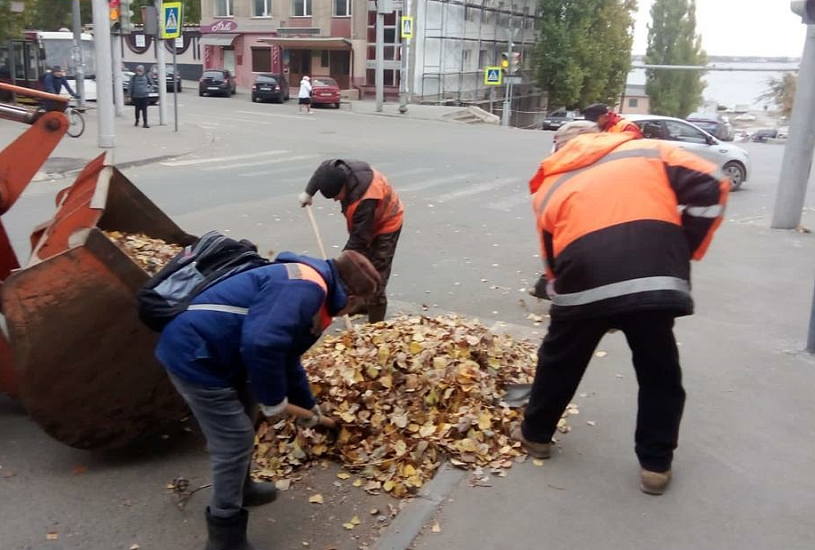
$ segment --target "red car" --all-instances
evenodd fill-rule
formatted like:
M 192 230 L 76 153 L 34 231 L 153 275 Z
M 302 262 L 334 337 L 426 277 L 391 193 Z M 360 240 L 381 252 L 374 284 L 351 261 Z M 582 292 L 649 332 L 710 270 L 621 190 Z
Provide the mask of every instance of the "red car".
M 340 109 L 340 93 L 338 84 L 333 78 L 319 76 L 321 77 L 314 77 L 312 81 L 312 105 L 318 105 L 333 104 L 336 109 Z

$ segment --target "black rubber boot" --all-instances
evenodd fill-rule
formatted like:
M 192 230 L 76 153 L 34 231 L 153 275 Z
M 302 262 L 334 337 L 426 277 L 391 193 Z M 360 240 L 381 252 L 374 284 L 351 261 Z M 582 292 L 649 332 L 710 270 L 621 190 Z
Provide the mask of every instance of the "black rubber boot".
M 206 511 L 206 519 L 207 523 L 208 539 L 204 550 L 256 550 L 256 548 L 247 541 L 246 535 L 248 519 L 248 511 L 242 510 L 236 516 L 229 518 L 218 518 L 210 515 L 209 506 Z
M 143 125 L 143 128 L 150 128 L 150 127 L 146 121 L 145 121 Z
M 277 489 L 273 483 L 265 482 L 260 482 L 254 481 L 248 473 L 247 474 L 243 489 L 243 506 L 248 507 L 260 506 L 275 501 L 277 496 Z
M 134 126 L 138 127 L 140 122 L 139 119 L 136 119 Z
M 384 321 L 386 314 L 387 308 L 387 304 L 380 304 L 368 306 L 368 322 L 372 324 L 379 322 Z

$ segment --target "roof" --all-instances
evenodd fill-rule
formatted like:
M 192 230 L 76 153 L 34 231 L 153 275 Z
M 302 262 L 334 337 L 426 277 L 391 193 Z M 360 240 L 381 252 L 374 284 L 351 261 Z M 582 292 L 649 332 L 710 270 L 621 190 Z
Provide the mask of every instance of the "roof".
M 199 45 L 222 46 L 230 46 L 234 40 L 238 36 L 237 34 L 219 33 L 214 33 L 212 34 L 206 34 L 201 37 L 199 41 Z

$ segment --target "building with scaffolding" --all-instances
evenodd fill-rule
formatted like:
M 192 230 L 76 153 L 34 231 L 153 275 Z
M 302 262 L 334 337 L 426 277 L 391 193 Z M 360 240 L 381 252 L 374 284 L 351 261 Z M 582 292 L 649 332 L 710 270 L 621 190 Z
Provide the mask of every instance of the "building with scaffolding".
M 522 125 L 533 116 L 520 116 L 524 113 L 533 114 L 541 110 L 541 96 L 530 83 L 529 69 L 538 27 L 538 0 L 408 0 L 415 15 L 415 34 L 410 60 L 410 94 L 412 102 L 435 104 L 475 105 L 500 115 L 506 87 L 487 86 L 484 82 L 484 67 L 500 65 L 501 54 L 510 51 L 521 53 L 521 83 L 513 87 L 513 125 Z

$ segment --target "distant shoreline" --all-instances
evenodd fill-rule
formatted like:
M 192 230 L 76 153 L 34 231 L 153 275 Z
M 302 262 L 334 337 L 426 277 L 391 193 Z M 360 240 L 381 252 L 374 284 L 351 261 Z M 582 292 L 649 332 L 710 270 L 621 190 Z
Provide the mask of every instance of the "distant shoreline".
M 755 56 L 720 56 L 710 55 L 708 58 L 708 64 L 717 63 L 801 63 L 801 57 L 777 57 L 769 56 L 765 57 Z M 646 55 L 633 55 L 632 60 L 636 62 L 644 62 Z

